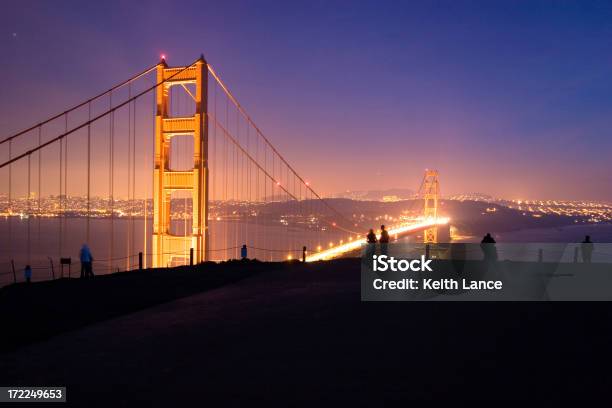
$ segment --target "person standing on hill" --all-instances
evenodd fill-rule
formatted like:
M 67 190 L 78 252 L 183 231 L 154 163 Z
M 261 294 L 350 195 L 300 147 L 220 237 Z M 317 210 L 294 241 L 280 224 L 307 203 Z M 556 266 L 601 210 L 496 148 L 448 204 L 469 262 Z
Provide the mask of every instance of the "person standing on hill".
M 489 263 L 497 261 L 498 258 L 496 246 L 495 247 L 496 242 L 494 238 L 493 238 L 489 232 L 483 238 L 481 242 L 481 248 L 483 252 L 485 262 Z
M 389 236 L 388 232 L 385 228 L 385 225 L 381 225 L 381 233 L 379 241 L 380 243 L 380 251 L 381 255 L 386 255 L 388 254 L 388 250 Z
M 369 232 L 366 237 L 367 245 L 366 243 L 366 248 L 365 257 L 367 261 L 371 261 L 371 259 L 375 252 L 377 240 L 377 238 L 372 228 L 371 230 L 370 228 Z
M 83 244 L 79 254 L 81 265 L 81 273 L 80 278 L 92 278 L 94 277 L 92 265 L 93 261 L 93 257 L 89 248 L 87 244 Z
M 32 269 L 30 265 L 26 265 L 24 272 L 25 281 L 29 284 L 31 282 L 32 274 Z
M 594 246 L 593 242 L 591 240 L 589 235 L 586 235 L 584 240 L 581 244 L 581 249 L 583 262 L 586 263 L 591 263 L 592 251 L 593 253 Z

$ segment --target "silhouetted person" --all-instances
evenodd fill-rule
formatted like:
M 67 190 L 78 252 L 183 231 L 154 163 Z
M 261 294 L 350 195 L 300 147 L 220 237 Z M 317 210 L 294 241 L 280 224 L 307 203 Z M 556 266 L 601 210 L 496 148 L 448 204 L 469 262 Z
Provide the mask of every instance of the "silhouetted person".
M 87 244 L 83 244 L 79 254 L 81 265 L 81 278 L 92 278 L 94 277 L 92 265 L 93 261 L 93 257 L 89 248 Z
M 25 281 L 29 284 L 31 281 L 32 274 L 32 270 L 30 265 L 26 265 L 24 269 L 24 273 Z
M 583 240 L 581 244 L 581 248 L 582 258 L 584 263 L 591 263 L 592 251 L 593 253 L 594 246 L 593 242 L 591 240 L 589 235 L 586 235 L 584 241 Z
M 375 252 L 377 240 L 377 238 L 372 228 L 371 230 L 370 228 L 369 232 L 366 237 L 367 243 L 365 256 L 367 261 L 370 261 Z
M 385 228 L 385 225 L 381 225 L 381 233 L 379 241 L 380 243 L 380 249 L 381 255 L 386 255 L 388 254 L 388 250 L 389 236 L 388 232 Z
M 483 238 L 481 242 L 482 243 L 490 243 L 495 244 L 496 242 L 493 237 L 492 237 L 490 233 L 487 233 Z
M 481 248 L 483 252 L 484 256 L 484 260 L 487 262 L 495 262 L 498 258 L 497 251 L 495 246 L 496 242 L 489 232 L 483 238 L 481 242 Z
M 241 248 L 241 259 L 244 261 L 248 260 L 247 259 L 247 247 L 245 243 Z

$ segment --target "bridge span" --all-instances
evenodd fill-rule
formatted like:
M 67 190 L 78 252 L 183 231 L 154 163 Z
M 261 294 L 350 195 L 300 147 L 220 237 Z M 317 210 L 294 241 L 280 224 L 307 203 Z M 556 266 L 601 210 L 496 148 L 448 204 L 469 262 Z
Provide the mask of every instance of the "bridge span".
M 388 230 L 390 236 L 396 239 L 409 234 L 420 231 L 426 231 L 441 225 L 448 224 L 450 218 L 444 217 L 440 217 L 436 218 L 427 218 L 415 223 L 395 226 Z M 313 254 L 306 257 L 306 262 L 310 262 L 333 259 L 344 255 L 350 252 L 358 250 L 361 246 L 366 244 L 366 239 L 362 238 L 344 243 Z
M 28 265 L 36 271 L 49 270 L 54 277 L 54 266 L 78 258 L 82 243 L 88 243 L 96 258 L 96 269 L 108 272 L 228 260 L 242 257 L 241 247 L 249 247 L 249 257 L 270 261 L 299 258 L 304 247 L 318 249 L 305 258 L 308 262 L 339 257 L 357 249 L 363 244 L 367 229 L 378 214 L 360 220 L 340 210 L 313 188 L 313 180 L 298 173 L 257 125 L 202 54 L 189 65 L 169 66 L 164 57 L 157 63 L 81 102 L 16 133 L 0 138 L 0 214 L 6 221 L 0 261 L 11 275 Z M 411 207 L 423 202 L 423 208 L 404 208 L 402 214 L 414 217 L 416 221 L 393 226 L 389 231 L 392 238 L 423 230 L 424 243 L 437 243 L 437 226 L 449 222 L 438 213 L 440 190 L 437 170 L 427 168 Z M 23 243 L 14 242 L 12 236 L 23 236 Z

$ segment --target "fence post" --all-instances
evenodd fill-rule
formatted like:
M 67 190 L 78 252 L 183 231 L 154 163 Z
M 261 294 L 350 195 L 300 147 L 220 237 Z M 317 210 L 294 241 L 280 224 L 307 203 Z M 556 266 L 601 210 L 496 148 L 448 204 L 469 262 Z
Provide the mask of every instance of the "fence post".
M 53 280 L 55 280 L 54 267 L 53 262 L 51 257 L 48 257 L 48 258 L 50 262 L 52 277 Z
M 574 263 L 578 263 L 578 255 L 579 249 L 576 245 L 574 252 Z
M 302 262 L 306 263 L 306 257 L 307 247 L 305 246 L 303 246 L 302 251 Z
M 140 252 L 138 254 L 139 270 L 142 271 L 143 269 L 143 254 L 144 253 Z
M 190 266 L 193 266 L 194 253 L 194 249 L 192 248 L 190 248 L 189 261 Z
M 14 283 L 17 283 L 15 267 L 14 261 L 15 260 L 11 259 L 12 270 L 14 279 Z
M 63 270 L 64 272 L 64 265 L 68 265 L 68 277 L 71 278 L 71 257 L 67 257 L 69 258 L 60 258 L 60 260 L 62 271 L 62 279 L 64 275 Z
M 539 263 L 543 262 L 543 249 L 540 248 L 538 251 L 538 261 Z

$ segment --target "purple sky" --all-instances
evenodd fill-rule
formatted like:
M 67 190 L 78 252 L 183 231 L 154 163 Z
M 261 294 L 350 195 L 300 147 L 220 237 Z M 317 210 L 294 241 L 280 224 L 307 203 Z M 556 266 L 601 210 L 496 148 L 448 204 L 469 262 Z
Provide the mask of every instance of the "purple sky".
M 443 193 L 480 192 L 510 198 L 612 200 L 612 5 L 606 2 L 429 2 L 404 4 L 377 2 L 167 2 L 120 2 L 18 1 L 4 4 L 0 15 L 3 89 L 0 104 L 0 134 L 4 137 L 84 99 L 150 65 L 164 52 L 171 65 L 188 64 L 203 52 L 277 148 L 320 191 L 327 193 L 351 189 L 416 188 L 425 167 L 440 169 Z

